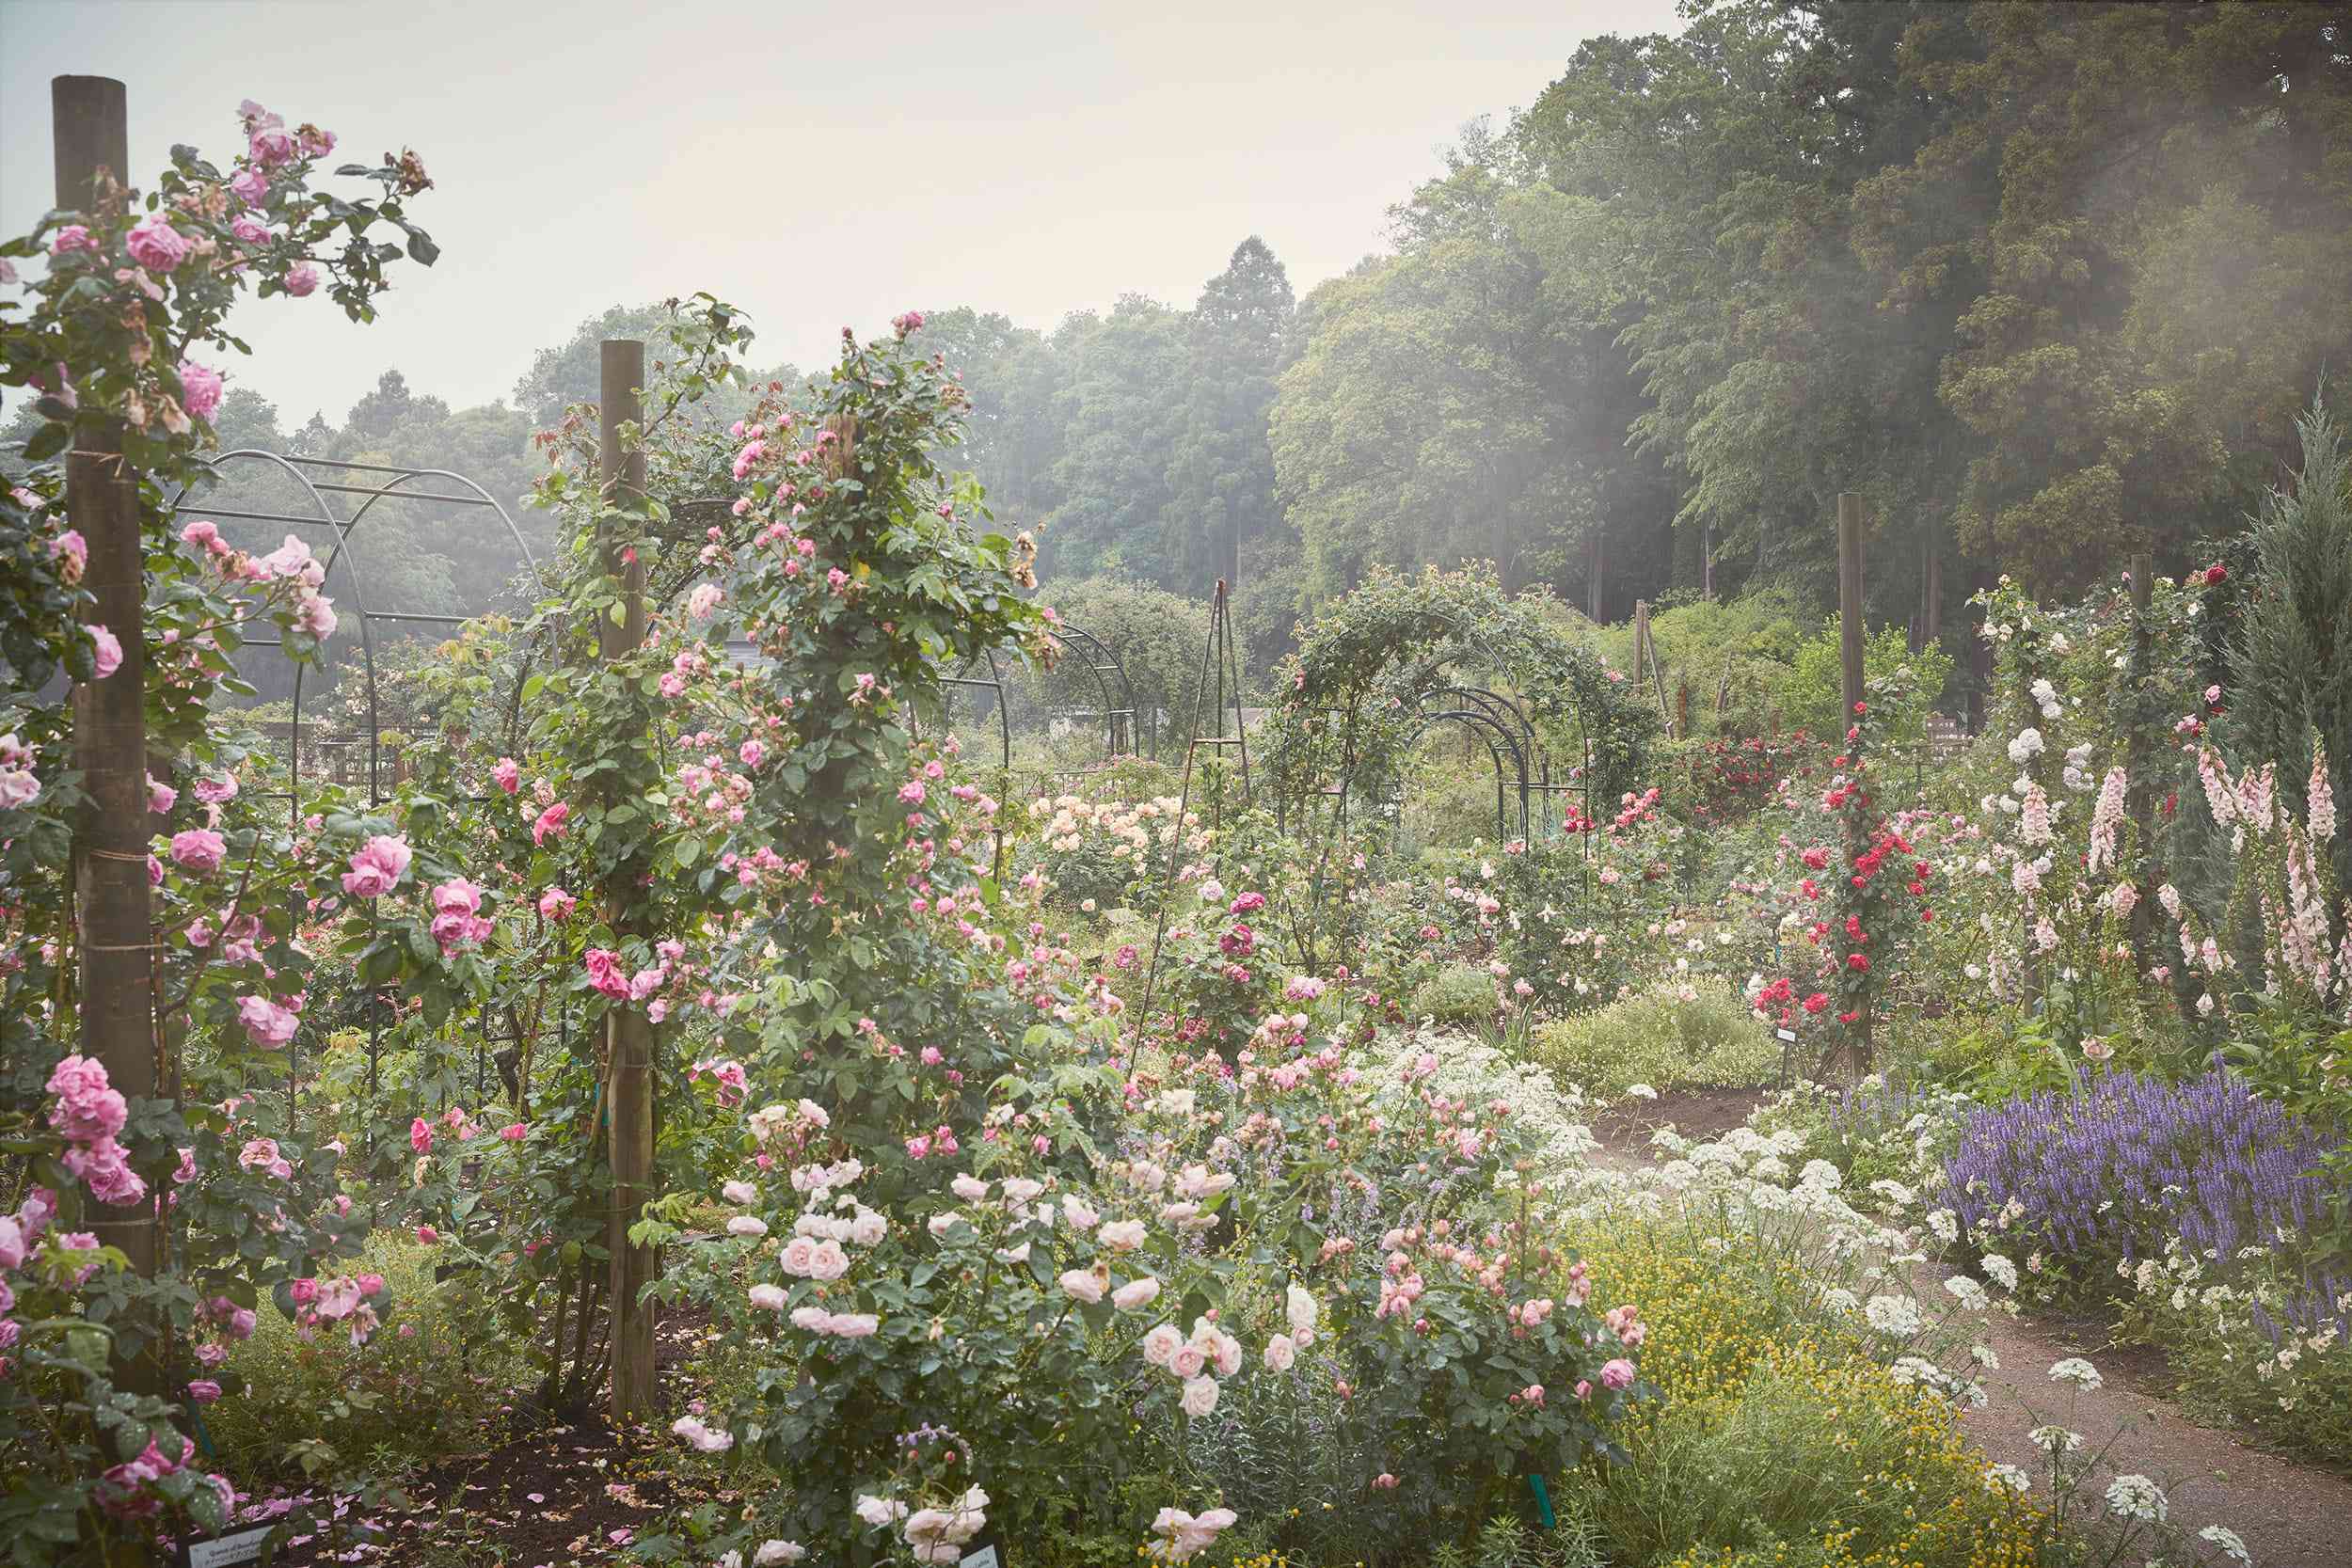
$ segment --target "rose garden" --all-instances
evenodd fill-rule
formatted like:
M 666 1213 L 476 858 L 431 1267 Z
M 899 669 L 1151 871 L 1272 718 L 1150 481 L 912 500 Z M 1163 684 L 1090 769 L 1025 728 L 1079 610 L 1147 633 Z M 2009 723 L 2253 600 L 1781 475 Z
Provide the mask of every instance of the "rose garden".
M 274 1562 L 863 1564 L 2002 1565 L 2246 1560 L 2264 1534 L 2224 1484 L 2184 1493 L 2093 1401 L 2128 1369 L 2163 1419 L 2220 1429 L 2307 1490 L 2278 1517 L 2328 1513 L 2352 1465 L 2352 847 L 2337 820 L 2352 724 L 2320 559 L 2352 559 L 2352 486 L 2325 406 L 2303 420 L 2303 458 L 2232 555 L 2163 575 L 2137 558 L 2064 600 L 2003 578 L 1976 601 L 1991 686 L 1979 736 L 1924 739 L 1950 658 L 1852 650 L 1824 734 L 1676 713 L 1634 644 L 1482 569 L 1374 574 L 1304 622 L 1284 665 L 1196 700 L 1183 741 L 1145 751 L 1132 697 L 1099 755 L 1057 777 L 1016 766 L 1008 693 L 1066 690 L 1075 637 L 1035 576 L 1039 542 L 955 466 L 972 399 L 915 312 L 842 335 L 837 363 L 802 386 L 750 376 L 746 315 L 711 294 L 677 303 L 652 341 L 604 343 L 604 395 L 547 432 L 534 496 L 562 548 L 519 567 L 506 610 L 438 629 L 402 668 L 399 762 L 332 779 L 253 718 L 256 672 L 385 636 L 345 597 L 347 534 L 261 527 L 208 501 L 235 312 L 337 309 L 358 334 L 388 279 L 437 261 L 422 161 L 339 164 L 331 134 L 247 103 L 224 157 L 185 147 L 135 189 L 101 82 L 60 79 L 58 207 L 0 252 L 0 388 L 40 415 L 0 500 L 0 1552 L 15 1562 L 134 1562 L 248 1536 Z

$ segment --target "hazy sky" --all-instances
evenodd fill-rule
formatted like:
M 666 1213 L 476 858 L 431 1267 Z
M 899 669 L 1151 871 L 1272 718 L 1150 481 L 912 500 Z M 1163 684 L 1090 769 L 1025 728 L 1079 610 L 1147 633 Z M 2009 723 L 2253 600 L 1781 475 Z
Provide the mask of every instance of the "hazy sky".
M 0 0 L 0 229 L 23 232 L 52 201 L 48 79 L 62 72 L 116 76 L 128 84 L 132 167 L 147 181 L 180 139 L 225 161 L 240 145 L 233 109 L 245 97 L 336 132 L 355 162 L 413 145 L 437 183 L 410 207 L 444 251 L 433 270 L 403 263 L 376 325 L 356 327 L 326 300 L 249 302 L 231 322 L 256 351 L 231 376 L 276 401 L 289 428 L 322 407 L 336 420 L 387 363 L 460 406 L 506 395 L 532 355 L 607 306 L 710 289 L 752 312 L 761 361 L 825 362 L 841 325 L 875 330 L 899 309 L 969 304 L 1041 327 L 1133 290 L 1185 305 L 1246 234 L 1263 234 L 1301 293 L 1379 247 L 1386 207 L 1407 194 L 1465 119 L 1529 104 L 1587 35 L 1669 29 L 1673 0 L 1418 0 L 1413 3 L 996 5 L 785 0 L 658 7 L 588 0 L 210 2 Z

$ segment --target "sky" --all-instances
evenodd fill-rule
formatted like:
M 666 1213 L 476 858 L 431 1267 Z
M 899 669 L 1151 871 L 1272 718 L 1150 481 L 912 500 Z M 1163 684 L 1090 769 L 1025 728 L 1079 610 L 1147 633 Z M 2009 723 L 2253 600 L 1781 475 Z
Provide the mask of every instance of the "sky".
M 842 325 L 876 332 L 898 311 L 968 304 L 1041 329 L 1133 291 L 1185 306 L 1249 233 L 1270 244 L 1300 294 L 1381 247 L 1386 210 L 1430 172 L 1465 121 L 1530 104 L 1586 36 L 1672 30 L 1673 0 L 1370 0 L 997 5 L 703 0 L 672 8 L 603 0 L 367 1 L 0 0 L 0 230 L 24 232 L 52 203 L 48 79 L 61 73 L 110 75 L 128 84 L 132 166 L 149 181 L 179 140 L 226 162 L 241 144 L 233 111 L 245 98 L 339 135 L 338 164 L 413 146 L 437 183 L 408 207 L 443 250 L 432 270 L 403 262 L 372 326 L 353 325 L 324 296 L 248 302 L 230 324 L 255 351 L 231 378 L 273 400 L 289 429 L 321 408 L 335 422 L 388 364 L 460 407 L 506 396 L 532 356 L 604 309 L 708 290 L 750 311 L 758 362 L 828 363 Z

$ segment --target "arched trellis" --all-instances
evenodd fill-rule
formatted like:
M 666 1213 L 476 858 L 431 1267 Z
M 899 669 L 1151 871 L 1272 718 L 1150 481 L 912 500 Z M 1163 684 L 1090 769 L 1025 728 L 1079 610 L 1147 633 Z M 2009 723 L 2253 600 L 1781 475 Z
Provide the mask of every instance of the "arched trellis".
M 1528 836 L 1530 804 L 1529 756 L 1508 725 L 1482 707 L 1466 705 L 1425 712 L 1408 732 L 1404 747 L 1408 751 L 1439 724 L 1454 724 L 1486 745 L 1494 768 L 1497 842 L 1510 839 L 1511 807 L 1516 800 L 1518 837 L 1523 840 Z M 1401 796 L 1402 772 L 1395 777 Z
M 489 511 L 503 528 L 531 580 L 539 580 L 538 558 L 504 506 L 477 483 L 456 471 L 428 467 L 384 465 L 280 453 L 260 449 L 235 449 L 205 460 L 210 482 L 223 483 L 230 465 L 258 468 L 294 483 L 310 504 L 308 513 L 213 506 L 196 494 L 198 480 L 183 484 L 170 499 L 169 516 L 175 521 L 192 508 L 212 518 L 327 531 L 333 538 L 324 560 L 322 590 L 340 603 L 358 626 L 366 718 L 368 800 L 371 808 L 385 802 L 375 629 L 379 622 L 462 626 L 469 616 L 381 608 L 370 601 L 366 578 L 353 536 L 373 510 L 385 500 L 406 500 Z M 298 827 L 303 815 L 302 698 L 307 668 L 295 663 L 288 740 L 288 786 L 285 792 L 292 825 Z M 522 1031 L 514 1007 L 506 1008 L 506 1035 L 494 1036 L 487 1019 L 476 1051 L 477 1097 L 486 1092 L 493 1045 L 519 1046 Z M 377 1090 L 384 1006 L 373 996 L 369 1003 L 369 1093 Z M 509 748 L 519 731 L 521 671 L 517 671 L 516 690 L 508 705 Z M 298 1043 L 289 1042 L 288 1094 L 290 1113 L 299 1074 Z M 339 515 L 328 496 L 358 498 L 347 516 Z M 254 637 L 245 647 L 283 647 L 282 637 Z M 559 1028 L 568 1024 L 559 1009 Z
M 278 453 L 260 449 L 237 449 L 210 459 L 205 466 L 217 483 L 230 463 L 260 466 L 299 484 L 313 509 L 310 515 L 202 506 L 209 517 L 330 530 L 334 540 L 326 559 L 324 589 L 357 614 L 366 706 L 369 800 L 372 806 L 384 800 L 374 627 L 378 622 L 463 626 L 472 617 L 378 608 L 370 603 L 359 554 L 353 548 L 352 535 L 377 503 L 390 499 L 490 510 L 514 544 L 522 565 L 536 580 L 537 557 L 503 505 L 474 482 L 452 469 L 381 465 Z M 289 805 L 294 820 L 301 818 L 302 744 L 301 711 L 305 667 L 295 664 L 289 742 Z M 338 516 L 326 497 L 330 494 L 362 497 L 349 517 Z M 175 519 L 191 505 L 192 481 L 172 497 L 170 515 Z M 246 647 L 283 646 L 280 638 L 248 639 Z M 509 705 L 510 741 L 519 720 L 519 701 Z M 405 488 L 415 482 L 433 482 L 445 487 L 434 492 Z M 373 484 L 348 482 L 356 475 L 388 475 Z M 450 494 L 450 486 L 461 486 L 470 494 Z
M 1102 700 L 1101 710 L 1105 725 L 1106 758 L 1126 755 L 1157 757 L 1156 713 L 1149 721 L 1137 705 L 1134 684 L 1120 655 L 1100 638 L 1077 626 L 1064 622 L 1056 628 L 1057 638 L 1084 655 L 1083 668 L 1092 674 Z
M 1342 830 L 1348 780 L 1369 768 L 1376 773 L 1392 767 L 1435 702 L 1479 713 L 1511 735 L 1529 765 L 1527 795 L 1580 791 L 1589 816 L 1592 794 L 1633 787 L 1643 771 L 1659 716 L 1629 699 L 1624 677 L 1556 626 L 1544 594 L 1507 594 L 1489 567 L 1450 573 L 1431 570 L 1411 578 L 1380 570 L 1313 622 L 1288 671 L 1265 755 L 1279 802 L 1311 810 L 1316 798 L 1337 798 Z M 1537 721 L 1574 734 L 1581 754 L 1563 783 L 1555 780 L 1535 736 Z M 1507 682 L 1516 698 L 1463 684 L 1462 673 L 1486 671 Z

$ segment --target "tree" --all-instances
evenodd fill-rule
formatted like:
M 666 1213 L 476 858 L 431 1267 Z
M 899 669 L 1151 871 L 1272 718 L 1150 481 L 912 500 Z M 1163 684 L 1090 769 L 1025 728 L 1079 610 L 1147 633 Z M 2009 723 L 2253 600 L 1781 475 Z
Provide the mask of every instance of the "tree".
M 1184 422 L 1175 434 L 1168 466 L 1168 502 L 1163 515 L 1163 549 L 1173 587 L 1187 594 L 1206 594 L 1217 578 L 1239 583 L 1244 548 L 1275 539 L 1280 523 L 1267 421 L 1296 306 L 1285 271 L 1264 242 L 1254 234 L 1235 248 L 1225 271 L 1206 283 L 1189 319 L 1191 352 Z
M 1140 295 L 1122 295 L 1108 316 L 1073 315 L 1054 334 L 1053 346 L 1060 365 L 1051 404 L 1064 434 L 1052 479 L 1061 498 L 1045 520 L 1041 570 L 1063 577 L 1116 572 L 1164 586 L 1171 581 L 1163 520 L 1171 500 L 1167 456 L 1168 434 L 1183 422 L 1189 353 L 1184 313 Z
M 2297 822 L 2306 819 L 2314 755 L 2324 760 L 2334 789 L 2343 791 L 2352 765 L 2352 649 L 2344 630 L 2352 612 L 2352 465 L 2347 465 L 2341 431 L 2322 402 L 2297 421 L 2303 460 L 2289 488 L 2267 491 L 2250 543 L 2254 565 L 2230 651 L 2224 736 L 2241 771 L 2276 764 L 2279 800 Z M 2330 841 L 2337 886 L 2352 886 L 2352 843 L 2338 830 Z

